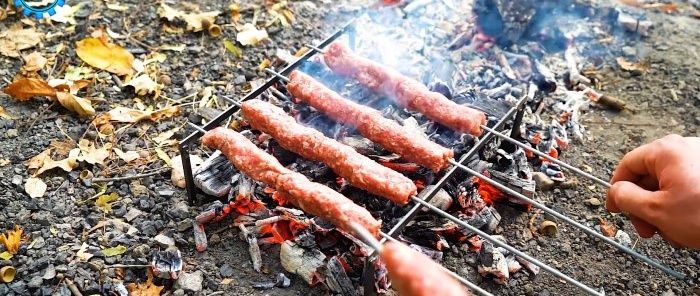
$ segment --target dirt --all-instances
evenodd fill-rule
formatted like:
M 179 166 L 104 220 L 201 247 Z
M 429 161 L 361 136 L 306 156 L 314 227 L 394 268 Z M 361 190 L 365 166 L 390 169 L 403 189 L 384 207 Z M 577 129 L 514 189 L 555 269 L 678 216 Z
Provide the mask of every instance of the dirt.
M 631 41 L 627 45 L 652 64 L 649 72 L 638 77 L 617 69 L 610 58 L 611 69 L 600 71 L 603 93 L 619 97 L 635 108 L 637 112 L 619 112 L 597 109 L 589 112 L 582 118 L 588 132 L 586 143 L 574 143 L 562 156 L 563 160 L 579 167 L 590 167 L 594 175 L 607 180 L 622 156 L 635 147 L 671 133 L 700 137 L 700 96 L 698 44 L 700 39 L 700 21 L 687 17 L 650 12 L 649 17 L 656 25 L 649 37 Z M 605 189 L 581 177 L 575 189 L 558 189 L 538 195 L 546 204 L 591 227 L 598 224 L 597 216 L 612 222 L 630 235 L 636 250 L 688 275 L 686 280 L 677 280 L 628 256 L 560 221 L 557 236 L 530 238 L 522 233 L 533 214 L 538 222 L 545 216 L 534 211 L 524 213 L 504 205 L 499 206 L 504 236 L 517 247 L 590 286 L 604 289 L 607 295 L 700 295 L 699 252 L 675 249 L 658 238 L 637 240 L 637 236 L 626 217 L 609 214 L 604 208 L 585 205 L 584 200 L 594 197 L 604 201 Z M 88 36 L 97 26 L 106 25 L 113 31 L 124 34 L 128 32 L 149 46 L 186 44 L 184 52 L 170 52 L 162 71 L 172 79 L 172 86 L 165 91 L 176 100 L 190 94 L 183 84 L 211 85 L 213 81 L 231 82 L 243 74 L 248 80 L 265 75 L 255 70 L 264 57 L 273 57 L 277 48 L 296 50 L 305 44 L 316 43 L 342 23 L 337 18 L 327 17 L 335 4 L 331 1 L 291 2 L 297 17 L 291 28 L 281 29 L 270 35 L 273 41 L 244 49 L 244 57 L 237 61 L 220 46 L 223 39 L 235 40 L 235 30 L 225 28 L 221 39 L 216 39 L 200 34 L 162 34 L 156 12 L 157 2 L 119 1 L 132 9 L 128 15 L 107 9 L 100 3 L 91 3 L 89 12 L 102 14 L 95 18 L 79 18 L 74 31 L 65 31 L 66 25 L 37 25 L 42 32 L 64 32 L 58 36 L 44 42 L 40 51 L 45 52 L 59 44 L 65 44 L 68 52 L 60 58 L 63 64 L 78 65 L 80 61 L 74 52 L 75 42 Z M 93 216 L 102 214 L 97 208 L 80 205 L 79 201 L 95 194 L 97 190 L 83 186 L 74 176 L 58 171 L 42 176 L 49 186 L 47 197 L 32 202 L 21 186 L 10 184 L 13 176 L 29 177 L 25 162 L 48 147 L 50 140 L 91 138 L 90 119 L 79 119 L 72 113 L 41 98 L 19 103 L 5 94 L 0 94 L 0 106 L 18 119 L 0 121 L 0 160 L 8 159 L 10 164 L 0 165 L 0 203 L 4 229 L 20 223 L 30 234 L 51 237 L 46 228 L 56 223 L 71 223 L 76 229 L 70 236 L 62 237 L 53 247 L 79 242 L 78 235 Z M 321 287 L 309 287 L 299 278 L 288 274 L 292 280 L 292 287 L 262 291 L 251 288 L 251 283 L 270 280 L 283 270 L 278 261 L 279 246 L 262 246 L 264 274 L 255 273 L 250 265 L 246 243 L 238 238 L 238 232 L 227 228 L 227 221 L 212 225 L 207 230 L 210 238 L 216 232 L 220 242 L 212 242 L 205 253 L 194 251 L 191 229 L 181 232 L 176 229 L 177 224 L 194 217 L 202 208 L 189 206 L 189 217 L 173 218 L 166 213 L 186 197 L 185 190 L 172 187 L 167 173 L 140 182 L 150 189 L 145 197 L 132 193 L 127 182 L 111 182 L 109 191 L 119 192 L 124 207 L 134 207 L 143 200 L 151 206 L 140 208 L 162 224 L 156 230 L 173 235 L 186 261 L 186 271 L 203 270 L 205 291 L 224 291 L 224 295 L 326 295 Z M 476 275 L 473 255 L 449 255 L 444 264 L 497 295 L 583 295 L 581 291 L 544 272 L 534 278 L 521 271 L 503 287 Z M 138 135 L 162 132 L 188 121 L 202 120 L 186 107 L 183 115 L 165 123 L 162 128 L 156 125 L 136 126 L 138 133 L 123 136 L 119 144 L 135 143 L 141 151 L 153 149 Z M 115 105 L 131 106 L 135 103 L 132 96 L 105 84 L 94 87 L 94 93 L 105 93 L 105 101 L 95 103 L 98 113 L 110 110 Z M 57 255 L 50 251 L 41 250 L 23 255 L 11 263 L 20 269 L 18 277 L 27 282 L 45 267 L 31 265 L 32 259 Z M 3 88 L 16 75 L 23 64 L 21 60 L 0 56 L 0 76 Z M 124 169 L 83 166 L 97 174 L 107 172 L 114 177 L 162 167 L 164 163 L 154 163 L 145 167 Z M 248 92 L 242 85 L 233 85 L 230 89 L 216 88 L 215 94 L 241 96 Z M 225 10 L 229 2 L 199 1 L 202 11 L 214 9 Z M 234 269 L 231 283 L 223 285 L 219 269 L 225 263 Z M 119 40 L 126 48 L 149 52 L 142 45 L 126 40 Z M 20 21 L 16 14 L 0 23 L 0 31 Z M 150 237 L 134 237 L 135 243 L 154 245 Z M 55 263 L 89 269 L 87 263 L 72 264 L 56 259 Z M 157 191 L 175 189 L 174 196 L 160 196 Z M 42 213 L 48 215 L 48 226 L 35 218 Z M 135 270 L 131 280 L 144 279 L 142 271 Z M 166 296 L 177 289 L 166 281 Z M 176 155 L 175 146 L 167 150 L 171 157 Z M 247 1 L 259 7 L 264 1 Z M 60 285 L 51 281 L 44 281 L 43 285 Z M 121 259 L 138 260 L 130 255 Z M 200 75 L 191 75 L 196 68 Z

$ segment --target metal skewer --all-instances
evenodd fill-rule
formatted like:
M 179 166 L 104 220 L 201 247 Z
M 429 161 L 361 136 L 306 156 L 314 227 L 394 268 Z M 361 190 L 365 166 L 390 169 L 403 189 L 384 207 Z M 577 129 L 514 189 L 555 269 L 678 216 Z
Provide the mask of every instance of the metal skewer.
M 289 82 L 290 80 L 289 78 L 271 69 L 267 68 L 265 68 L 264 71 L 269 74 L 276 76 L 281 80 L 282 80 L 285 82 Z
M 572 166 L 568 164 L 542 152 L 532 147 L 526 145 L 510 137 L 495 130 L 484 125 L 479 126 L 485 130 L 506 141 L 531 152 L 541 157 L 543 157 L 549 160 L 578 174 L 588 178 L 605 187 L 606 188 L 610 188 L 611 184 L 580 169 Z
M 477 177 L 515 197 L 527 202 L 533 206 L 542 210 L 572 225 L 590 235 L 602 240 L 607 243 L 630 255 L 679 279 L 684 279 L 685 275 L 661 264 L 658 262 L 639 253 L 588 227 L 558 212 L 553 210 L 542 204 L 515 191 L 491 179 L 452 159 L 447 161 L 454 165 L 472 175 Z M 420 203 L 425 203 L 422 199 Z
M 315 46 L 309 45 L 304 45 L 307 47 L 317 52 L 318 53 L 324 54 L 326 53 L 325 50 L 319 48 Z
M 350 226 L 363 242 L 364 242 L 369 246 L 374 249 L 379 253 L 383 245 L 378 241 L 375 238 L 370 232 L 356 223 L 351 223 Z M 471 290 L 476 292 L 480 295 L 489 296 L 494 296 L 489 292 L 484 290 L 478 286 L 443 266 L 437 263 L 435 263 L 439 266 L 447 273 L 456 279 L 461 283 L 466 286 Z M 385 233 L 381 232 L 380 233 L 381 236 L 387 239 L 397 243 L 402 243 Z M 408 261 L 411 258 L 407 258 Z

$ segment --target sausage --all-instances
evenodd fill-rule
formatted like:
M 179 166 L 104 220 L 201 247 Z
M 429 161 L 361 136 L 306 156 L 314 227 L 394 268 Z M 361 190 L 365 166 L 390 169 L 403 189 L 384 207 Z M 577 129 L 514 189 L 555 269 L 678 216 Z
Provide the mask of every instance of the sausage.
M 414 131 L 400 125 L 394 121 L 383 117 L 380 112 L 372 108 L 358 104 L 346 99 L 313 78 L 299 71 L 293 71 L 290 75 L 290 81 L 287 85 L 288 91 L 296 98 L 310 105 L 331 118 L 341 123 L 355 127 L 361 135 L 372 141 L 377 143 L 386 149 L 401 156 L 405 159 L 437 172 L 449 166 L 448 160 L 454 157 L 454 151 L 431 141 L 424 137 L 417 136 Z
M 440 265 L 424 255 L 412 249 L 408 246 L 397 242 L 386 242 L 383 246 L 380 252 L 381 259 L 385 264 L 388 271 L 388 275 L 392 282 L 392 284 L 400 296 L 431 296 L 438 295 L 461 296 L 466 296 L 470 295 L 460 283 L 445 271 Z
M 282 166 L 277 159 L 262 150 L 244 136 L 230 129 L 220 127 L 207 132 L 202 138 L 203 145 L 222 151 L 237 169 L 253 179 L 275 187 L 291 202 L 306 212 L 317 216 L 329 221 L 342 230 L 354 234 L 353 228 L 348 225 L 352 222 L 357 223 L 378 238 L 381 224 L 378 220 L 374 219 L 366 209 L 354 203 L 339 193 L 323 185 L 311 181 L 301 174 L 290 170 Z
M 264 101 L 253 99 L 243 103 L 242 108 L 244 116 L 252 127 L 270 135 L 277 140 L 281 147 L 298 154 L 305 158 L 323 162 L 337 174 L 346 179 L 354 186 L 372 193 L 386 198 L 401 205 L 407 204 L 410 197 L 416 195 L 418 189 L 411 180 L 403 175 L 387 167 L 383 166 L 359 153 L 352 148 L 325 136 L 315 129 L 303 126 L 297 123 L 294 118 L 286 114 L 281 108 Z
M 394 70 L 378 63 L 356 55 L 345 45 L 339 42 L 334 42 L 329 46 L 324 54 L 324 60 L 331 70 L 338 74 L 353 78 L 374 91 L 393 99 L 396 104 L 405 108 L 423 113 L 426 117 L 460 133 L 469 133 L 476 136 L 481 135 L 482 131 L 480 125 L 486 124 L 486 117 L 483 112 L 458 104 L 435 92 L 430 91 L 425 85 Z

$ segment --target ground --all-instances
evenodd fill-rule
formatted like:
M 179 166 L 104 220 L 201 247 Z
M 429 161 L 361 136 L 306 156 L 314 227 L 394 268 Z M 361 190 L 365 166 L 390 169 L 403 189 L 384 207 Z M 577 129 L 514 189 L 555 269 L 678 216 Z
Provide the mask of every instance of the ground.
M 172 237 L 184 255 L 187 273 L 197 270 L 204 272 L 204 294 L 221 291 L 226 295 L 324 295 L 322 288 L 310 288 L 297 277 L 291 276 L 292 287 L 261 291 L 251 288 L 253 282 L 269 280 L 283 270 L 279 264 L 277 246 L 263 247 L 264 274 L 255 274 L 249 262 L 246 243 L 238 238 L 238 232 L 221 223 L 208 228 L 210 238 L 217 232 L 206 253 L 195 252 L 190 223 L 202 207 L 185 205 L 186 191 L 171 184 L 169 172 L 141 179 L 108 183 L 107 193 L 115 192 L 119 197 L 109 213 L 83 201 L 97 193 L 99 188 L 84 186 L 77 177 L 82 170 L 89 170 L 97 176 L 123 176 L 159 168 L 166 165 L 157 158 L 149 137 L 179 127 L 188 120 L 201 124 L 201 117 L 194 112 L 187 96 L 207 86 L 215 85 L 215 95 L 241 96 L 248 92 L 243 81 L 266 76 L 256 70 L 263 58 L 272 58 L 279 47 L 294 52 L 306 44 L 315 44 L 339 26 L 343 17 L 331 17 L 339 4 L 333 1 L 289 2 L 296 17 L 290 28 L 275 26 L 268 28 L 271 42 L 242 47 L 243 55 L 239 59 L 224 49 L 222 40 L 235 40 L 235 29 L 223 25 L 222 37 L 214 38 L 200 33 L 164 34 L 156 12 L 159 3 L 128 0 L 118 3 L 130 7 L 128 12 L 108 10 L 102 2 L 87 1 L 76 17 L 77 23 L 71 30 L 68 24 L 37 24 L 38 31 L 52 34 L 37 50 L 49 57 L 60 43 L 66 47 L 58 59 L 60 65 L 47 67 L 39 73 L 41 77 L 62 72 L 65 66 L 82 64 L 75 52 L 75 42 L 86 38 L 97 28 L 103 26 L 116 33 L 134 37 L 115 41 L 142 59 L 153 47 L 164 45 L 186 45 L 183 52 L 167 52 L 168 59 L 159 66 L 164 78 L 170 81 L 163 95 L 184 105 L 182 116 L 160 122 L 118 126 L 118 146 L 123 150 L 146 151 L 151 163 L 128 167 L 116 160 L 107 167 L 82 164 L 71 173 L 53 170 L 40 176 L 48 185 L 46 196 L 32 199 L 25 193 L 24 183 L 30 176 L 26 163 L 34 156 L 48 148 L 52 140 L 85 139 L 102 143 L 89 118 L 82 118 L 43 97 L 21 102 L 0 93 L 0 105 L 16 119 L 0 119 L 0 219 L 5 230 L 20 224 L 33 245 L 10 260 L 0 260 L 0 266 L 12 265 L 19 271 L 13 284 L 0 284 L 0 294 L 9 295 L 29 285 L 33 295 L 41 295 L 35 288 L 37 283 L 59 295 L 66 294 L 65 285 L 55 277 L 43 275 L 51 266 L 85 290 L 98 291 L 93 278 L 119 277 L 113 269 L 104 268 L 106 263 L 143 264 L 151 257 L 135 250 L 159 249 L 152 237 L 159 233 Z M 649 15 L 655 26 L 649 37 L 628 42 L 627 47 L 651 63 L 649 72 L 638 77 L 614 68 L 614 57 L 609 57 L 611 68 L 600 71 L 604 93 L 620 97 L 638 110 L 621 113 L 599 109 L 590 110 L 582 119 L 589 132 L 586 143 L 576 143 L 562 155 L 564 160 L 578 167 L 589 166 L 597 177 L 608 178 L 623 155 L 635 147 L 670 133 L 699 137 L 700 111 L 698 42 L 700 35 L 700 20 L 651 11 Z M 607 295 L 700 295 L 698 268 L 700 253 L 672 248 L 659 239 L 639 240 L 635 249 L 689 275 L 687 280 L 678 281 L 560 222 L 557 237 L 523 237 L 524 226 L 537 211 L 525 213 L 500 205 L 504 235 L 519 248 L 587 284 L 605 289 Z M 636 234 L 626 218 L 609 214 L 604 208 L 584 205 L 584 200 L 594 197 L 604 200 L 605 189 L 579 177 L 579 185 L 573 189 L 559 189 L 539 195 L 547 204 L 590 226 L 597 225 L 599 216 L 618 225 L 636 241 Z M 497 295 L 582 295 L 580 291 L 543 272 L 533 280 L 521 272 L 505 287 L 485 281 L 480 284 Z M 133 95 L 118 89 L 107 72 L 90 90 L 91 97 L 105 96 L 93 103 L 98 114 L 119 106 L 133 107 L 137 103 Z M 128 236 L 114 226 L 84 234 L 100 221 L 123 217 L 134 207 L 142 214 L 128 222 L 140 232 L 134 236 Z M 24 63 L 21 59 L 0 56 L 0 84 L 4 88 L 19 72 Z M 449 256 L 445 265 L 477 282 L 471 257 Z M 84 241 L 83 234 L 92 247 L 87 252 L 98 254 L 88 263 L 79 263 L 74 256 Z M 106 247 L 125 245 L 129 249 L 124 255 L 109 257 L 99 254 L 98 243 Z M 240 17 L 249 21 L 265 1 L 246 1 Z M 206 1 L 198 2 L 201 11 L 227 10 L 228 1 Z M 126 269 L 123 277 L 126 282 L 145 281 L 143 269 Z M 221 285 L 220 267 L 225 264 L 233 269 L 232 282 Z M 1 32 L 21 20 L 18 15 L 11 15 L 0 23 Z M 166 281 L 165 295 L 183 292 Z M 164 147 L 171 158 L 177 155 L 175 147 Z M 165 104 L 165 99 L 157 101 L 143 100 L 146 105 Z M 220 25 L 231 23 L 228 15 L 217 20 Z

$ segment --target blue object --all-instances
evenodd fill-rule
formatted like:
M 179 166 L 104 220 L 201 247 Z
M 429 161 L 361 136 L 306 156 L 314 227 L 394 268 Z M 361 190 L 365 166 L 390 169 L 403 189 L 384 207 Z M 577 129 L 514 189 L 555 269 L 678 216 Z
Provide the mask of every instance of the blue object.
M 54 0 L 51 4 L 44 6 L 40 8 L 33 7 L 23 0 L 14 0 L 14 5 L 19 8 L 22 8 L 23 15 L 28 16 L 34 14 L 36 19 L 42 19 L 44 13 L 48 13 L 52 17 L 56 12 L 56 7 L 61 7 L 65 4 L 65 0 Z

